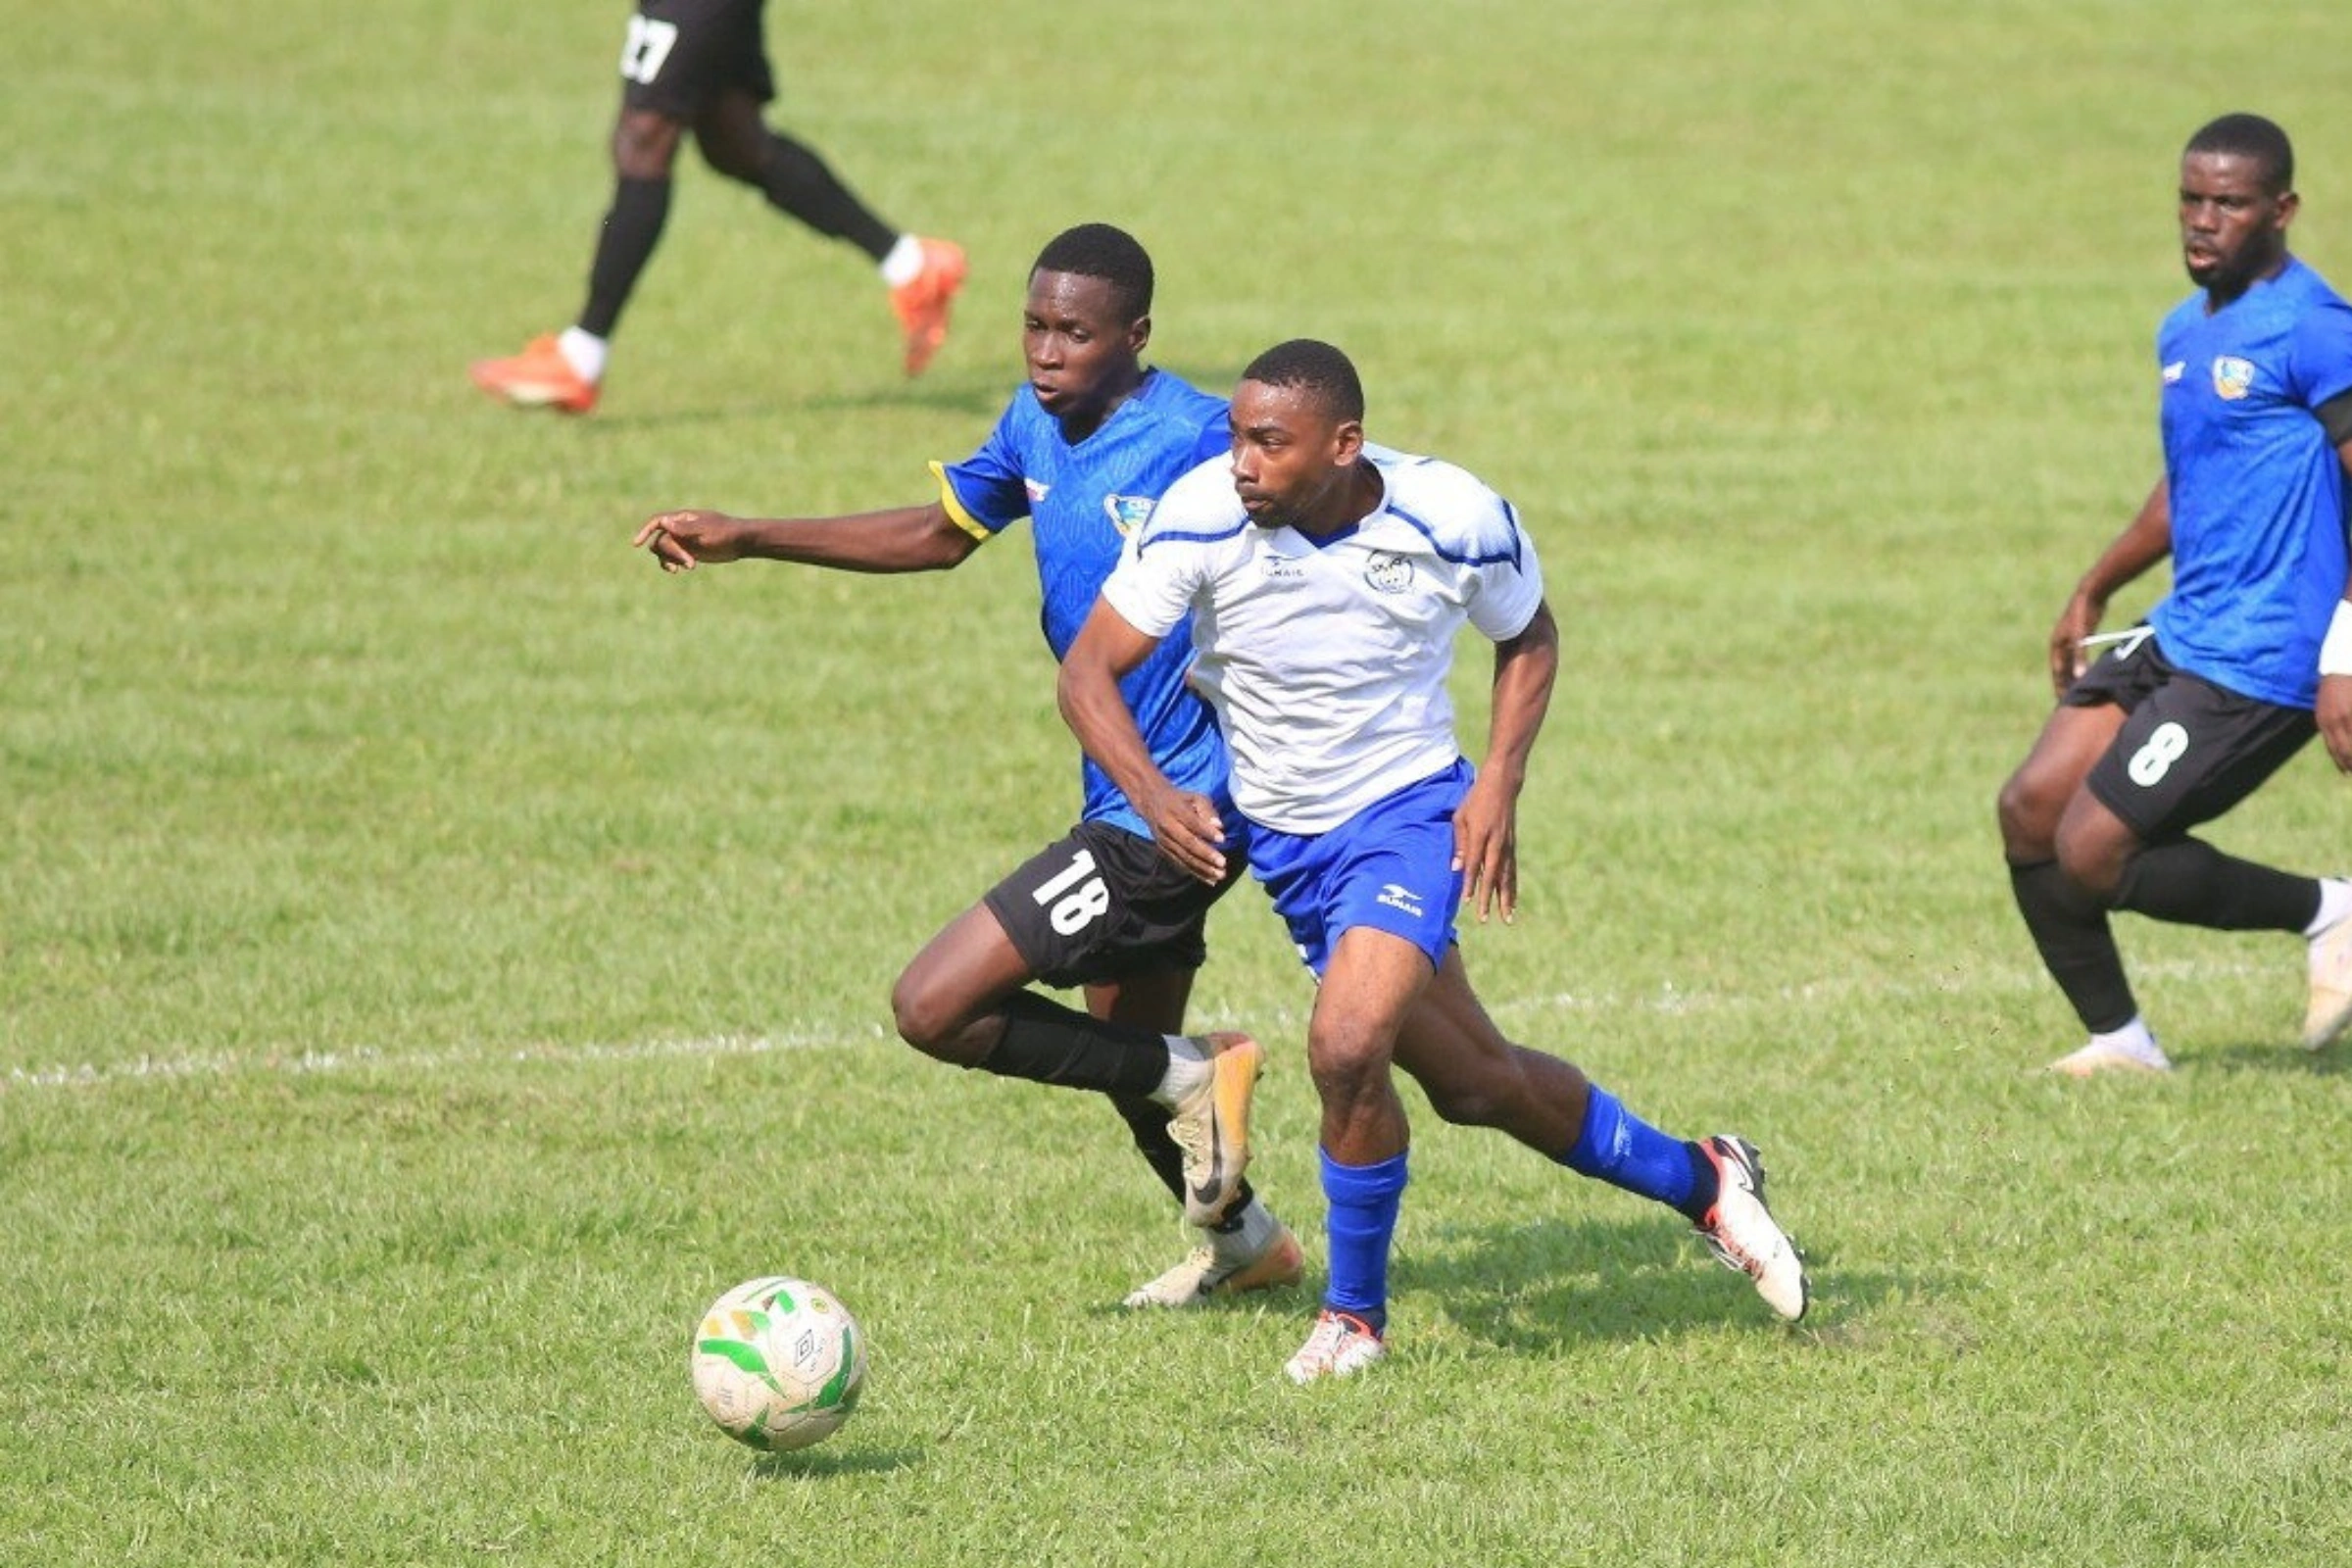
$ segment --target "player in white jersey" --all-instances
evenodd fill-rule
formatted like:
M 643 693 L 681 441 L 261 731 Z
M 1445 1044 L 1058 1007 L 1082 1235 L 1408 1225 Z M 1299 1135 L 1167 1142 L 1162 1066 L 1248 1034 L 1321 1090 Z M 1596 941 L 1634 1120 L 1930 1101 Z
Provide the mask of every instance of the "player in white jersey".
M 1801 1257 L 1763 1204 L 1763 1170 L 1752 1147 L 1739 1137 L 1676 1140 L 1645 1124 L 1570 1063 L 1504 1039 L 1472 992 L 1454 937 L 1453 908 L 1466 899 L 1508 921 L 1516 908 L 1516 803 L 1558 666 L 1557 629 L 1544 603 L 1536 550 L 1507 503 L 1459 467 L 1367 445 L 1360 384 L 1347 357 L 1328 344 L 1299 339 L 1266 351 L 1246 371 L 1232 403 L 1233 453 L 1180 478 L 1128 546 L 1060 671 L 1059 703 L 1076 735 L 1148 820 L 1159 847 L 1203 882 L 1224 875 L 1223 825 L 1210 800 L 1176 788 L 1154 765 L 1115 683 L 1191 613 L 1198 683 L 1212 701 L 1233 752 L 1232 801 L 1251 824 L 1250 863 L 1319 982 L 1306 1043 L 1318 1097 L 1330 1271 L 1323 1308 L 1306 1343 L 1285 1367 L 1296 1382 L 1351 1374 L 1385 1354 L 1388 1252 L 1406 1177 L 1407 1123 L 1391 1063 L 1413 1075 L 1445 1120 L 1498 1129 L 1575 1170 L 1672 1205 L 1787 1318 L 1800 1317 L 1808 1300 Z M 1446 687 L 1455 634 L 1466 621 L 1497 645 L 1486 762 L 1474 772 L 1459 751 Z

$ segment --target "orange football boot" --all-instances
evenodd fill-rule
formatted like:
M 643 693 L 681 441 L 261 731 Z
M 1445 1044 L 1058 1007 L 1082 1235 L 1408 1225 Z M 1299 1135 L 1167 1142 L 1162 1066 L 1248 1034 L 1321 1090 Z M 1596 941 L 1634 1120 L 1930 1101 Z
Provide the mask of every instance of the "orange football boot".
M 561 351 L 556 334 L 546 334 L 533 338 L 518 355 L 509 358 L 477 361 L 470 368 L 471 380 L 484 391 L 514 406 L 524 408 L 553 408 L 568 414 L 586 414 L 593 410 L 599 397 L 599 384 L 582 377 Z
M 966 278 L 967 267 L 964 251 L 951 242 L 928 238 L 917 238 L 922 254 L 922 269 L 912 280 L 890 291 L 892 306 L 905 334 L 905 372 L 910 377 L 921 374 L 946 340 L 953 302 Z

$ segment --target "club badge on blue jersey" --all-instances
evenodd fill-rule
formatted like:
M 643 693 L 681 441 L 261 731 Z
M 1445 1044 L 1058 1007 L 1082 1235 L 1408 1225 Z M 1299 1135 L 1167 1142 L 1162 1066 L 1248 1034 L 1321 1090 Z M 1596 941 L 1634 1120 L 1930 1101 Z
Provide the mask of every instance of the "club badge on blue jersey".
M 1123 538 L 1131 536 L 1149 520 L 1154 506 L 1153 498 L 1143 496 L 1133 496 L 1110 493 L 1103 497 L 1104 510 L 1115 530 Z
M 2255 375 L 2255 367 L 2247 360 L 2232 356 L 2222 356 L 2213 361 L 2212 371 L 2213 383 L 2216 394 L 2226 401 L 2240 401 L 2250 393 Z

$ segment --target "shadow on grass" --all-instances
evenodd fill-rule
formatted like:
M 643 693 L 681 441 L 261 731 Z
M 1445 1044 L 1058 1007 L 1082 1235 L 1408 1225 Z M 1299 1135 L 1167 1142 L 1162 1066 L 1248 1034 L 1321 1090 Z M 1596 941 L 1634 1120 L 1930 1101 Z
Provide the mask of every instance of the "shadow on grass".
M 1589 1342 L 1646 1339 L 1728 1324 L 1779 1329 L 1783 1322 L 1757 1298 L 1745 1279 L 1720 1266 L 1698 1242 L 1673 1224 L 1647 1219 L 1534 1221 L 1520 1225 L 1446 1228 L 1423 1237 L 1410 1257 L 1397 1260 L 1392 1285 L 1430 1290 L 1442 1298 L 1446 1313 L 1465 1333 L 1498 1348 L 1542 1352 Z M 1918 1293 L 1937 1283 L 1920 1276 L 1838 1267 L 1832 1249 L 1817 1245 L 1805 1248 L 1812 1301 L 1795 1333 L 1817 1344 L 1834 1345 L 1867 1337 L 1867 1303 Z
M 868 1475 L 894 1473 L 914 1468 L 922 1456 L 915 1450 L 901 1447 L 877 1450 L 851 1447 L 838 1449 L 822 1445 L 790 1452 L 760 1454 L 754 1458 L 749 1469 L 754 1479 L 763 1483 L 819 1479 L 836 1475 Z
M 2352 1069 L 2352 1040 L 2342 1040 L 2320 1052 L 2306 1051 L 2298 1043 L 2271 1038 L 2199 1051 L 2176 1058 L 2176 1070 L 2218 1069 L 2224 1072 L 2324 1077 L 2338 1076 Z

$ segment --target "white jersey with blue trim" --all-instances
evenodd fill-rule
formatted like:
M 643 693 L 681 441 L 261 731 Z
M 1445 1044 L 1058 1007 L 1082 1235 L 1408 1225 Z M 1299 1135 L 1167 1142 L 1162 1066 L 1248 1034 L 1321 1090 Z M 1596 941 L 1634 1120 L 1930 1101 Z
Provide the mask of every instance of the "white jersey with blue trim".
M 1523 633 L 1543 601 L 1542 574 L 1533 545 L 1508 503 L 1464 469 L 1440 461 L 1366 445 L 1385 490 L 1378 508 L 1351 527 L 1323 538 L 1251 522 L 1236 495 L 1229 460 L 1211 459 L 1176 481 L 1126 547 L 1102 593 L 1112 608 L 1146 635 L 1164 636 L 1193 615 L 1194 683 L 1214 706 L 1232 753 L 1232 797 L 1252 822 L 1294 834 L 1325 832 L 1388 794 L 1450 766 L 1460 752 L 1447 686 L 1456 634 L 1466 620 L 1496 643 Z

